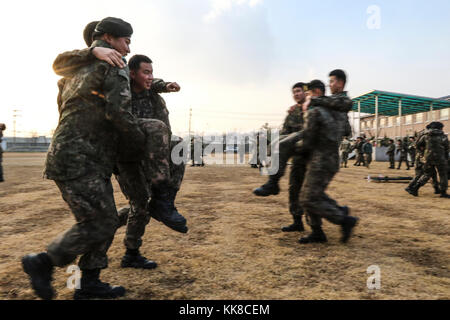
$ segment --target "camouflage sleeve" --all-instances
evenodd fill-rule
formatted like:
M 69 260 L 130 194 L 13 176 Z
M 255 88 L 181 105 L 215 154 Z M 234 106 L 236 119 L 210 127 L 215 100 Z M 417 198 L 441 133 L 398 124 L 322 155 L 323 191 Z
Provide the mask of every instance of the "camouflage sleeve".
M 121 138 L 120 144 L 121 152 L 125 158 L 128 156 L 133 158 L 142 153 L 145 142 L 145 136 L 138 125 L 137 118 L 134 117 L 131 112 L 131 93 L 127 69 L 120 69 L 115 67 L 111 67 L 106 77 L 104 85 L 104 94 L 106 103 L 105 108 L 106 118 L 111 121 L 114 126 L 120 134 Z
M 63 78 L 59 80 L 57 84 L 58 86 L 58 94 L 57 99 L 58 111 L 60 112 L 62 105 L 62 94 L 66 80 L 67 79 Z
M 282 129 L 280 133 L 280 135 L 288 135 L 293 132 L 290 132 L 289 123 L 289 115 L 285 118 Z
M 78 69 L 91 63 L 97 59 L 92 53 L 92 48 L 85 48 L 87 49 L 69 51 L 58 55 L 53 64 L 53 69 L 56 74 L 63 77 L 71 77 Z
M 423 148 L 423 150 L 425 149 L 426 145 L 426 135 L 422 135 L 418 140 L 416 144 L 417 148 Z
M 450 144 L 449 141 L 447 137 L 444 137 L 443 143 L 444 147 L 445 155 L 446 159 L 449 160 Z
M 152 83 L 151 89 L 155 92 L 158 93 L 166 93 L 168 92 L 166 87 L 167 87 L 168 82 L 165 82 L 165 81 L 161 79 L 155 78 Z
M 327 97 L 328 96 L 316 97 L 311 99 L 311 105 L 312 107 L 317 106 L 319 106 L 331 108 L 344 112 L 348 112 L 352 109 L 353 105 L 353 102 L 348 96 L 344 95 L 335 95 L 337 96 L 333 96 Z
M 347 122 L 346 120 L 345 126 L 344 137 L 351 137 L 353 133 L 352 130 L 352 128 L 347 116 Z

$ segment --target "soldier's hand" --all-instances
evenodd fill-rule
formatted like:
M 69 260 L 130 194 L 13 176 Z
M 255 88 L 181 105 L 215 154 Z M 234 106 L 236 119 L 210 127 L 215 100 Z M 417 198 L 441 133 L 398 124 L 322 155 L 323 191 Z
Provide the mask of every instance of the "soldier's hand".
M 171 82 L 166 85 L 166 88 L 168 92 L 179 92 L 181 89 L 179 85 L 175 82 Z
M 122 58 L 121 54 L 117 51 L 113 49 L 100 47 L 95 47 L 92 51 L 93 55 L 98 59 L 104 61 L 113 66 L 120 68 L 124 68 L 126 65 Z
M 305 99 L 305 101 L 302 106 L 303 111 L 306 112 L 308 109 L 311 103 L 311 96 L 307 96 Z

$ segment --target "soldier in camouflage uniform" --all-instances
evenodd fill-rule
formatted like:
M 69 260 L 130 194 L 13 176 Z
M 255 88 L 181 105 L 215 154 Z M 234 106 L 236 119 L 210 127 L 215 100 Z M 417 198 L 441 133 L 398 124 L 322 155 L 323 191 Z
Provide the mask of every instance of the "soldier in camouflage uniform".
M 429 125 L 429 130 L 423 135 L 420 138 L 417 142 L 417 148 L 420 149 L 425 148 L 424 157 L 424 173 L 415 186 L 411 187 L 409 192 L 413 195 L 418 196 L 419 189 L 426 184 L 437 170 L 439 176 L 441 197 L 444 198 L 450 198 L 450 197 L 447 193 L 448 185 L 448 172 L 449 148 L 449 140 L 442 130 L 444 126 L 439 122 L 434 122 Z
M 386 154 L 389 158 L 390 165 L 389 169 L 395 169 L 395 147 L 394 140 L 390 139 L 389 142 L 388 148 Z
M 3 135 L 3 131 L 7 129 L 6 128 L 5 124 L 1 123 L 0 124 L 0 182 L 4 182 L 3 169 L 2 165 L 3 157 L 3 150 L 1 144 Z
M 408 154 L 410 155 L 411 159 L 411 166 L 413 167 L 415 166 L 416 152 L 415 138 L 414 137 L 410 137 L 409 139 L 408 148 Z
M 74 299 L 97 298 L 114 298 L 125 294 L 124 287 L 114 287 L 99 280 L 100 271 L 108 266 L 107 252 L 112 242 L 119 222 L 114 200 L 111 176 L 115 165 L 120 161 L 139 160 L 142 154 L 145 136 L 138 126 L 137 120 L 131 113 L 131 96 L 128 68 L 120 69 L 101 61 L 95 61 L 90 64 L 82 67 L 74 76 L 66 80 L 61 96 L 60 118 L 47 155 L 44 175 L 55 182 L 76 218 L 77 223 L 49 245 L 47 251 L 36 255 L 27 255 L 22 260 L 24 271 L 30 276 L 33 288 L 38 296 L 44 299 L 52 299 L 55 293 L 51 285 L 52 275 L 54 266 L 62 267 L 71 263 L 80 255 L 79 265 L 82 271 L 81 288 L 75 291 Z M 114 48 L 124 56 L 129 53 L 129 46 L 132 26 L 119 18 L 106 18 L 97 25 L 95 39 L 92 47 Z
M 277 174 L 270 176 L 269 182 L 258 189 L 254 190 L 254 194 L 258 196 L 266 196 L 279 194 L 279 181 L 284 175 L 289 158 L 293 157 L 293 163 L 291 169 L 289 181 L 289 209 L 294 221 L 292 225 L 281 228 L 283 232 L 289 232 L 304 231 L 304 227 L 302 221 L 303 211 L 299 203 L 299 196 L 303 182 L 303 179 L 306 168 L 306 158 L 295 154 L 295 144 L 299 132 L 303 127 L 303 113 L 302 105 L 305 99 L 305 84 L 300 82 L 294 85 L 292 89 L 293 97 L 297 104 L 291 107 L 285 120 L 282 131 L 280 133 L 280 157 L 279 170 Z
M 356 150 L 356 161 L 354 165 L 355 166 L 362 166 L 360 165 L 366 166 L 364 155 L 363 147 L 365 142 L 365 139 L 362 137 L 358 137 L 356 142 L 353 148 Z
M 352 101 L 343 90 L 346 82 L 346 75 L 341 69 L 330 72 L 330 88 L 333 95 L 329 98 L 315 92 L 312 99 L 306 101 L 306 106 L 310 105 L 313 108 L 306 113 L 304 128 L 301 132 L 301 138 L 297 145 L 297 151 L 301 153 L 308 153 L 309 157 L 303 188 L 300 198 L 300 202 L 307 215 L 307 220 L 313 231 L 310 235 L 299 240 L 300 244 L 321 243 L 328 241 L 321 227 L 322 218 L 341 226 L 342 234 L 341 242 L 345 243 L 349 240 L 351 233 L 357 222 L 357 218 L 349 216 L 349 208 L 340 206 L 324 192 L 339 169 L 339 147 L 343 136 L 350 136 L 352 132 L 347 114 L 352 108 Z
M 348 165 L 348 158 L 352 148 L 350 141 L 349 142 L 348 137 L 344 137 L 344 139 L 341 144 L 340 146 L 341 156 L 341 168 L 348 168 L 347 163 Z
M 416 165 L 415 170 L 415 177 L 413 180 L 405 190 L 405 191 L 418 197 L 418 193 L 413 192 L 417 184 L 417 183 L 424 174 L 424 168 L 425 164 L 424 161 L 425 151 L 425 147 L 421 145 L 421 148 L 416 148 L 416 157 L 415 161 Z M 439 187 L 439 182 L 437 178 L 437 174 L 434 169 L 432 172 L 432 181 L 433 187 L 436 195 L 441 193 Z M 428 131 L 424 130 L 419 133 L 418 140 Z M 425 129 L 430 130 L 429 124 Z
M 402 140 L 398 140 L 397 145 L 397 154 L 401 153 L 400 154 L 400 158 L 397 170 L 400 170 L 401 168 L 402 163 L 405 162 L 407 167 L 407 170 L 410 170 L 410 167 L 409 162 L 407 157 L 408 155 L 408 147 L 406 143 L 401 141 Z
M 183 233 L 187 232 L 186 220 L 178 212 L 174 204 L 176 194 L 180 188 L 184 173 L 184 163 L 176 165 L 170 160 L 171 150 L 183 140 L 172 135 L 166 105 L 159 92 L 179 92 L 179 86 L 175 83 L 167 83 L 160 79 L 153 79 L 153 72 L 152 61 L 147 57 L 139 55 L 130 58 L 130 64 L 132 83 L 132 113 L 140 119 L 139 124 L 146 134 L 146 155 L 143 163 L 137 162 L 118 163 L 116 177 L 123 193 L 130 202 L 130 206 L 119 210 L 119 226 L 127 225 L 127 231 L 124 241 L 127 251 L 122 260 L 122 267 L 128 267 L 150 269 L 156 268 L 156 263 L 142 256 L 139 251 L 146 225 L 150 222 L 150 215 L 174 230 Z M 77 68 L 97 58 L 106 62 L 120 66 L 115 60 L 114 51 L 96 53 L 94 48 L 63 53 L 55 61 L 54 66 L 55 72 L 60 75 L 67 76 Z M 86 27 L 84 34 L 85 40 L 89 47 L 89 28 L 92 23 Z M 148 205 L 147 201 L 151 195 L 153 200 Z M 139 83 L 141 87 L 138 91 L 136 83 Z M 141 71 L 141 65 L 146 67 Z

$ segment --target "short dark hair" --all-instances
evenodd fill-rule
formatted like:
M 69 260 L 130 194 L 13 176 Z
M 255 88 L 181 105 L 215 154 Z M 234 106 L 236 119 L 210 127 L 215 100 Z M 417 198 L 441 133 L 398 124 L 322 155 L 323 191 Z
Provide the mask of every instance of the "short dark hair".
M 141 63 L 152 63 L 152 60 L 148 57 L 144 55 L 134 55 L 134 56 L 130 58 L 128 65 L 129 65 L 129 69 L 135 71 L 139 70 Z
M 338 80 L 342 80 L 345 85 L 347 81 L 347 77 L 344 71 L 340 69 L 335 69 L 337 70 L 333 70 L 329 75 L 331 78 L 331 76 L 335 76 Z
M 323 93 L 324 95 L 326 91 L 325 85 L 322 81 L 318 80 L 313 80 L 306 86 L 308 86 L 308 90 L 317 89 L 321 90 Z
M 292 90 L 296 88 L 300 88 L 300 89 L 304 90 L 304 87 L 306 84 L 302 82 L 299 82 L 295 84 L 292 88 Z

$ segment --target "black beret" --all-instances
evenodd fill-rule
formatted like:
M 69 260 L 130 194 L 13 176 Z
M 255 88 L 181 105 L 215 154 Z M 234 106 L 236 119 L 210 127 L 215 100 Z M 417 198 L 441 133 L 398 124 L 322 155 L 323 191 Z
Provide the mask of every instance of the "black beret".
M 98 23 L 95 29 L 94 36 L 95 37 L 99 35 L 106 34 L 106 33 L 118 38 L 123 37 L 129 37 L 133 34 L 133 30 L 131 24 L 121 19 L 112 17 L 107 17 Z
M 90 47 L 93 41 L 93 35 L 97 25 L 100 21 L 94 21 L 92 22 L 91 22 L 87 25 L 86 26 L 83 32 L 83 36 L 84 40 L 88 47 Z
M 308 90 L 316 89 L 320 89 L 324 91 L 325 91 L 325 85 L 322 81 L 318 80 L 314 80 L 307 84 Z

